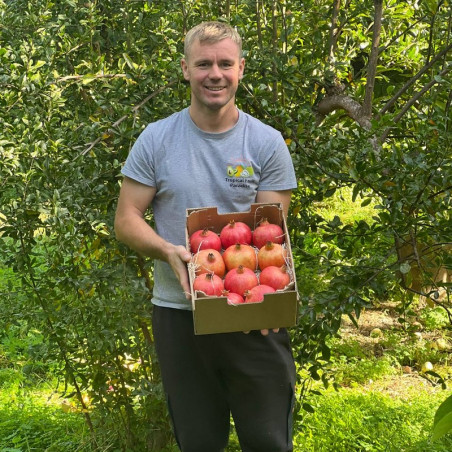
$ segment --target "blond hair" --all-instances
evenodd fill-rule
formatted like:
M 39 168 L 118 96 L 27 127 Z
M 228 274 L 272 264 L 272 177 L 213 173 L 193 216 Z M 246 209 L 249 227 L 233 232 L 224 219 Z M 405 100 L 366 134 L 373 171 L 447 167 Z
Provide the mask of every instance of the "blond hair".
M 209 22 L 204 22 L 199 24 L 188 31 L 185 37 L 184 46 L 184 55 L 187 60 L 188 58 L 190 50 L 195 40 L 199 40 L 199 42 L 215 43 L 227 38 L 229 38 L 235 43 L 236 43 L 239 49 L 239 55 L 242 56 L 242 39 L 236 30 L 226 23 L 215 21 L 211 21 Z

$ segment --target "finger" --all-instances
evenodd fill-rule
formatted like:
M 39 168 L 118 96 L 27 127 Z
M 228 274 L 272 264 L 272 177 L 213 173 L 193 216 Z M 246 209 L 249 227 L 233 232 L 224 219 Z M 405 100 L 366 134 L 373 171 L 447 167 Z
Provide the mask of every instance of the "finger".
M 279 328 L 274 328 L 273 331 L 274 333 L 278 333 L 279 332 Z
M 191 253 L 186 250 L 181 254 L 181 258 L 185 263 L 189 263 L 191 261 L 192 257 Z
M 263 329 L 262 328 L 261 333 L 263 336 L 267 336 L 269 334 L 269 330 L 267 329 Z
M 244 334 L 249 334 L 250 333 L 249 329 L 248 331 L 243 331 Z

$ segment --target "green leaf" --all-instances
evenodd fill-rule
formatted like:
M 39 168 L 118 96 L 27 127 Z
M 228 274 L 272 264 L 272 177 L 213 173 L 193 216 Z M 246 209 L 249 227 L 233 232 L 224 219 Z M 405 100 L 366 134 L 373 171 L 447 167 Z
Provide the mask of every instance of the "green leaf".
M 329 347 L 325 344 L 323 344 L 322 349 L 322 359 L 326 360 L 324 361 L 329 361 L 331 357 L 331 351 Z
M 352 202 L 356 202 L 355 201 L 360 191 L 360 189 L 359 185 L 355 185 L 353 188 L 352 195 Z
M 357 328 L 359 328 L 359 324 L 357 322 L 355 318 L 352 314 L 348 313 L 348 318 L 352 321 L 353 325 Z
M 82 84 L 85 85 L 89 84 L 90 83 L 95 79 L 94 74 L 85 74 L 82 78 Z
M 137 69 L 138 67 L 138 65 L 131 60 L 130 56 L 126 53 L 124 52 L 122 55 L 123 57 L 130 69 Z
M 410 272 L 411 268 L 411 265 L 409 263 L 405 262 L 400 265 L 399 269 L 402 274 L 406 274 Z
M 452 412 L 452 395 L 451 395 L 446 399 L 444 400 L 438 408 L 435 414 L 434 419 L 434 426 L 436 426 L 443 417 Z
M 447 414 L 441 418 L 441 419 L 434 427 L 432 437 L 433 440 L 439 439 L 451 430 L 452 430 L 452 411 Z
M 313 407 L 311 407 L 313 406 L 307 403 L 303 403 L 302 407 L 303 407 L 304 410 L 310 413 L 314 413 L 315 411 Z
M 46 62 L 42 60 L 38 60 L 33 66 L 33 69 L 38 69 L 45 65 L 46 64 L 47 64 Z

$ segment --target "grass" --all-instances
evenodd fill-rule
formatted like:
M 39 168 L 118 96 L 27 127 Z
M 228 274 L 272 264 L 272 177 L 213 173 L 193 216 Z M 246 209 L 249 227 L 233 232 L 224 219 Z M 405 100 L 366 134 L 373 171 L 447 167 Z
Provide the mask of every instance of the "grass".
M 406 385 L 403 396 L 390 394 L 384 384 L 392 380 L 382 375 L 372 386 L 364 385 L 343 387 L 337 392 L 329 389 L 320 396 L 313 396 L 309 401 L 315 408 L 314 413 L 305 413 L 304 418 L 296 423 L 294 440 L 296 445 L 294 452 L 326 452 L 379 451 L 444 452 L 452 450 L 452 435 L 435 442 L 430 441 L 432 423 L 435 410 L 451 391 L 433 390 L 427 385 L 420 391 L 417 384 Z M 0 398 L 0 452 L 39 451 L 92 451 L 90 437 L 82 416 L 78 413 L 66 412 L 61 400 L 49 391 L 48 383 L 29 391 L 22 391 L 16 386 L 3 387 Z M 237 440 L 233 437 L 228 452 L 239 451 Z M 105 445 L 100 450 L 114 450 Z
M 327 221 L 331 221 L 336 216 L 340 217 L 343 224 L 352 224 L 361 220 L 368 221 L 375 215 L 374 202 L 372 202 L 365 206 L 360 206 L 363 200 L 359 196 L 353 201 L 352 196 L 353 198 L 352 188 L 345 187 L 336 191 L 331 197 L 316 205 L 315 207 L 318 213 L 322 215 Z
M 39 451 L 52 451 L 56 452 L 87 451 L 92 449 L 85 447 L 89 442 L 89 434 L 83 417 L 76 413 L 66 412 L 63 408 L 62 400 L 49 389 L 49 382 L 43 383 L 29 389 L 24 389 L 22 383 L 18 384 L 23 378 L 16 379 L 11 372 L 9 382 L 3 381 L 0 396 L 0 452 Z
M 436 311 L 419 310 L 419 320 L 423 326 L 422 336 L 405 333 L 397 322 L 397 313 L 391 314 L 390 306 L 382 306 L 378 309 L 365 311 L 360 317 L 358 329 L 345 319 L 341 331 L 341 337 L 331 339 L 329 344 L 332 352 L 331 367 L 335 374 L 338 391 L 316 387 L 322 394 L 312 394 L 307 401 L 314 409 L 314 413 L 302 412 L 302 418 L 297 418 L 294 427 L 294 452 L 359 452 L 363 451 L 408 452 L 444 452 L 452 450 L 452 434 L 434 442 L 430 440 L 434 414 L 438 406 L 452 391 L 448 388 L 443 391 L 433 378 L 421 371 L 422 363 L 428 359 L 433 363 L 435 371 L 447 381 L 452 377 L 452 368 L 449 362 L 449 349 L 441 350 L 430 345 L 444 336 L 443 317 Z M 0 452 L 52 451 L 103 452 L 120 450 L 108 441 L 108 431 L 103 435 L 104 443 L 95 448 L 82 413 L 70 407 L 55 390 L 56 382 L 50 373 L 43 374 L 41 366 L 34 367 L 40 372 L 34 372 L 29 359 L 12 362 L 16 343 L 11 336 L 4 337 L 9 352 L 2 355 L 0 346 Z M 233 434 L 227 452 L 240 452 L 237 438 Z M 168 446 L 165 452 L 176 452 L 175 446 Z M 377 335 L 371 334 L 377 326 L 381 332 Z M 34 344 L 40 335 L 34 335 L 31 339 Z
M 307 414 L 295 435 L 296 450 L 306 452 L 334 452 L 371 451 L 400 452 L 404 451 L 419 452 L 446 452 L 452 450 L 452 437 L 432 442 L 430 438 L 434 412 L 446 396 L 441 391 L 433 394 L 429 391 L 422 393 L 415 391 L 404 399 L 394 398 L 379 391 L 347 388 L 336 392 L 331 390 L 311 401 L 316 407 L 314 414 Z

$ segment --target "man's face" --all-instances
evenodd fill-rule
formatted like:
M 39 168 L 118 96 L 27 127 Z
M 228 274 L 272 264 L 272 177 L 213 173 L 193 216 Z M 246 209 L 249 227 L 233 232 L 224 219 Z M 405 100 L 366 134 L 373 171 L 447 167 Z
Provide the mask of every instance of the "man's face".
M 185 79 L 190 82 L 192 94 L 192 106 L 199 109 L 218 110 L 234 104 L 235 96 L 239 81 L 243 75 L 244 65 L 244 59 L 240 58 L 238 46 L 231 39 L 227 38 L 215 43 L 202 43 L 197 40 L 193 43 L 187 59 L 183 59 L 181 63 Z

